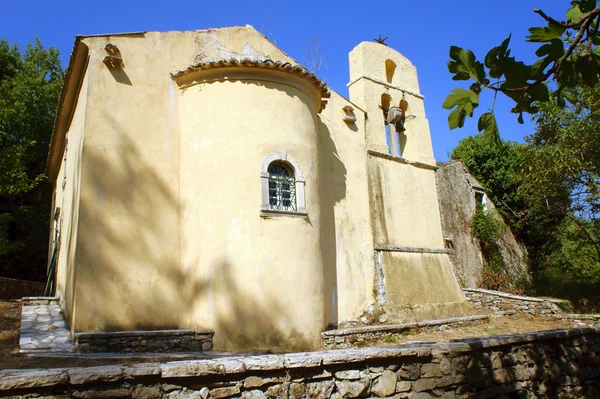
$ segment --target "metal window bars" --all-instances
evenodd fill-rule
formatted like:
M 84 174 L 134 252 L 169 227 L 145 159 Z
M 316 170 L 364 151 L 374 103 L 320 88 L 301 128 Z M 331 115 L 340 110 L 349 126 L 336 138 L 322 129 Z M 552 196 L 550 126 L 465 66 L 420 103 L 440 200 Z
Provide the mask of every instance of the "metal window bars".
M 269 201 L 270 209 L 275 210 L 296 211 L 295 177 L 288 169 L 281 165 L 273 164 L 268 167 L 269 177 Z

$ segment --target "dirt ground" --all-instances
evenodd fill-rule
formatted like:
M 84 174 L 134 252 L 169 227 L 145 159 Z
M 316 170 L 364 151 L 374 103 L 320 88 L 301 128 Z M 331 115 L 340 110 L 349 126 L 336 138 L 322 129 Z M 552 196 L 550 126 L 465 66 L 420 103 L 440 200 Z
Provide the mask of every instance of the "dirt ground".
M 100 357 L 103 355 L 73 355 L 66 357 L 47 357 L 35 356 L 19 353 L 19 336 L 21 309 L 21 303 L 17 301 L 0 301 L 0 369 L 29 368 L 55 368 L 81 366 L 91 366 L 113 364 L 123 364 L 127 365 L 144 362 L 158 362 L 198 358 L 198 354 L 158 355 L 150 357 L 145 356 L 135 357 Z M 382 345 L 394 345 L 414 341 L 441 341 L 446 342 L 459 339 L 521 333 L 536 331 L 581 327 L 570 321 L 519 315 L 497 318 L 492 318 L 488 324 L 449 329 L 445 331 L 436 331 L 405 335 L 400 339 L 385 339 Z

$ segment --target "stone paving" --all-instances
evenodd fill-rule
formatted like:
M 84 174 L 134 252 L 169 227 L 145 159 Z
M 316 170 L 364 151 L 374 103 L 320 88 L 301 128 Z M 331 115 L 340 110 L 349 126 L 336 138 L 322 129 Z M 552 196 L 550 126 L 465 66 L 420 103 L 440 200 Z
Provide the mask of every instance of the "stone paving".
M 22 311 L 20 342 L 20 352 L 41 351 L 65 351 L 70 352 L 73 347 L 69 330 L 60 308 L 56 299 L 52 298 L 24 298 L 23 302 Z

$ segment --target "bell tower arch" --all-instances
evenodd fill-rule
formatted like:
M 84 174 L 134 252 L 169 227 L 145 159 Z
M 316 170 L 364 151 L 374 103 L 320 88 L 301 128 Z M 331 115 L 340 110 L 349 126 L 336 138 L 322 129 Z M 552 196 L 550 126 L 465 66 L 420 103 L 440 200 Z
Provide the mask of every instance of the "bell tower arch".
M 368 149 L 413 161 L 435 165 L 428 123 L 425 115 L 424 98 L 420 93 L 416 69 L 408 59 L 394 49 L 382 44 L 371 42 L 362 42 L 349 53 L 350 69 L 350 77 L 349 88 L 350 100 L 367 112 L 366 135 Z M 381 101 L 389 99 L 389 106 Z

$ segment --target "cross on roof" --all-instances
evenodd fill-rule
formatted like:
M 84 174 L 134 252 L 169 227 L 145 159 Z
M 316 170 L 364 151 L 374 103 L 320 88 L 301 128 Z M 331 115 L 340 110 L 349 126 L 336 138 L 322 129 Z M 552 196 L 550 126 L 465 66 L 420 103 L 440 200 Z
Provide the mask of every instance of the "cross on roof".
M 388 45 L 384 42 L 388 39 L 388 37 L 382 38 L 380 34 L 379 33 L 378 38 L 372 39 L 375 41 L 380 44 L 382 44 L 387 46 Z

